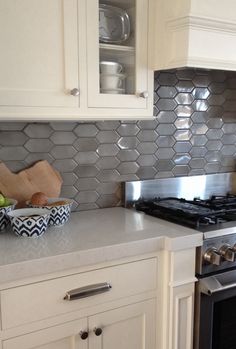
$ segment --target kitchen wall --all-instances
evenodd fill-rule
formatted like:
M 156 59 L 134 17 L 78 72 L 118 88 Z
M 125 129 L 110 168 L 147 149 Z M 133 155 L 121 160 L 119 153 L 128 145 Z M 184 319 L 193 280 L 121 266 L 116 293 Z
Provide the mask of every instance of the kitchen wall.
M 120 205 L 120 182 L 123 181 L 189 175 L 235 171 L 236 141 L 236 73 L 232 72 L 192 70 L 188 69 L 161 72 L 155 73 L 154 114 L 157 119 L 150 121 L 126 122 L 112 121 L 81 123 L 10 123 L 0 123 L 0 160 L 4 161 L 11 170 L 17 171 L 30 165 L 38 160 L 46 159 L 61 173 L 64 182 L 61 196 L 74 198 L 78 205 L 78 210 L 83 210 Z

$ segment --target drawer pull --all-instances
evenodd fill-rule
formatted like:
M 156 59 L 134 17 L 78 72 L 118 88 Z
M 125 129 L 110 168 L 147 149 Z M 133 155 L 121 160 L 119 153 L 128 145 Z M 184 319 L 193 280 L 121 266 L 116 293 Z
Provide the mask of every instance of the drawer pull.
M 72 300 L 84 298 L 92 296 L 103 293 L 109 291 L 112 287 L 109 283 L 105 282 L 107 283 L 102 283 L 90 285 L 76 289 L 72 290 L 67 292 L 64 298 L 64 300 L 68 300 L 70 301 Z

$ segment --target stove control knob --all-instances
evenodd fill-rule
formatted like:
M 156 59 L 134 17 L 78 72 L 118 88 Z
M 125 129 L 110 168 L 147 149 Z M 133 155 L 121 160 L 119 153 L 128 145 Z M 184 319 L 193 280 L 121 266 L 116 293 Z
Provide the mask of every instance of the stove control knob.
M 235 258 L 235 254 L 234 247 L 233 249 L 230 245 L 226 244 L 222 246 L 219 251 L 224 260 L 228 261 L 229 262 L 234 262 Z
M 204 253 L 203 259 L 207 262 L 211 264 L 219 266 L 221 262 L 221 256 L 217 249 L 214 247 L 210 248 Z

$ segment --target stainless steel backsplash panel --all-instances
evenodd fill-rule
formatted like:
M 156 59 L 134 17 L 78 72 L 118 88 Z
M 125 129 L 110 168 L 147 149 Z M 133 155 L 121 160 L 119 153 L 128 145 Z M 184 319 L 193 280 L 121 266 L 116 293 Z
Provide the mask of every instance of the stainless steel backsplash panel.
M 212 195 L 224 195 L 227 193 L 236 193 L 236 175 L 235 171 L 230 173 L 225 173 L 206 175 L 183 177 L 170 178 L 150 180 L 127 182 L 123 184 L 124 196 L 124 207 L 132 207 L 135 202 L 140 199 L 152 199 L 156 197 L 176 197 L 191 200 L 195 198 L 207 199 Z

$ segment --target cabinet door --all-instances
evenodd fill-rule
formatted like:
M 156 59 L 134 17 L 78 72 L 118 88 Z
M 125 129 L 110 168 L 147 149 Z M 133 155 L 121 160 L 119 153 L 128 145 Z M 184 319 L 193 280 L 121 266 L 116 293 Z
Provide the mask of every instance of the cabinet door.
M 62 325 L 56 326 L 14 338 L 7 340 L 3 341 L 3 349 L 76 349 L 87 349 L 88 339 L 82 340 L 80 336 L 80 332 L 87 330 L 87 320 L 76 320 L 78 321 L 69 322 Z
M 77 0 L 0 0 L 0 45 L 1 49 L 0 60 L 0 105 L 6 107 L 6 106 L 49 107 L 78 107 L 80 98 L 70 95 L 70 91 L 75 88 L 79 88 L 78 67 L 78 39 L 77 16 Z
M 88 48 L 87 52 L 88 70 L 88 91 L 89 89 L 88 103 L 88 107 L 107 108 L 147 109 L 149 105 L 149 99 L 152 99 L 152 91 L 148 91 L 150 86 L 148 79 L 152 79 L 152 75 L 149 74 L 148 67 L 148 10 L 149 1 L 145 0 L 113 0 L 105 1 L 105 8 L 102 0 L 91 0 L 86 2 L 87 18 L 87 42 Z M 113 62 L 107 65 L 104 62 Z M 129 20 L 125 19 L 128 14 Z M 130 32 L 128 28 L 130 22 Z M 122 28 L 122 20 L 124 24 Z
M 89 327 L 91 332 L 89 338 L 89 349 L 155 349 L 155 300 L 144 301 L 139 303 L 98 314 L 89 318 Z M 97 336 L 94 331 L 95 327 L 98 331 Z M 99 329 L 103 329 L 100 335 Z

